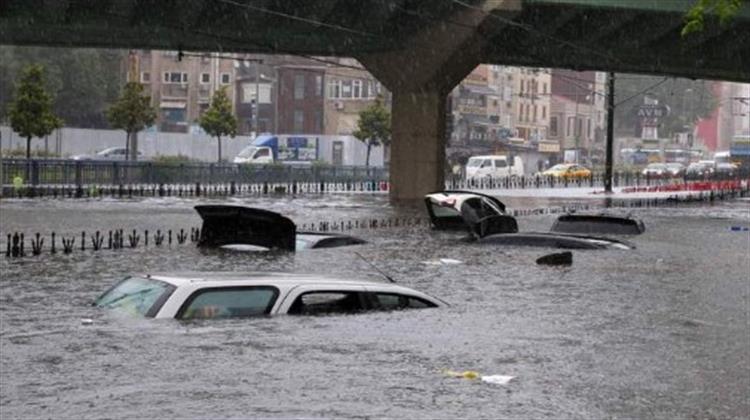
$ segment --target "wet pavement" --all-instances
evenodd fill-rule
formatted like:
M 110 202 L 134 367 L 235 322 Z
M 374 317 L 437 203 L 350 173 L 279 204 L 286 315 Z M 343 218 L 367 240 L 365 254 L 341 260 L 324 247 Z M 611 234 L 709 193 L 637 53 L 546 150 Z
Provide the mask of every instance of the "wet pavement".
M 575 251 L 571 268 L 537 267 L 535 259 L 552 250 L 482 246 L 456 241 L 457 234 L 434 232 L 422 227 L 361 231 L 370 245 L 286 254 L 247 254 L 198 250 L 191 246 L 49 255 L 42 258 L 0 259 L 0 418 L 228 418 L 232 417 L 565 418 L 745 418 L 750 417 L 750 232 L 730 230 L 732 226 L 750 226 L 750 200 L 737 200 L 706 206 L 635 210 L 632 214 L 645 220 L 646 234 L 628 239 L 638 246 L 634 251 Z M 449 308 L 309 318 L 284 317 L 187 323 L 134 319 L 88 306 L 105 288 L 128 273 L 148 271 L 284 271 L 324 273 L 347 277 L 378 279 L 378 275 L 353 254 L 356 250 L 400 282 L 450 302 Z M 9 201 L 0 202 L 0 231 L 76 232 L 115 228 L 184 228 L 200 224 L 189 200 L 101 201 Z M 388 207 L 385 196 L 337 195 L 310 199 L 248 200 L 243 203 L 282 212 L 298 222 L 416 214 Z M 442 369 L 516 376 L 507 386 L 444 376 Z M 555 216 L 520 217 L 520 230 L 548 230 Z M 506 200 L 514 208 L 565 204 L 566 200 L 515 198 Z M 457 259 L 463 264 L 438 265 L 439 258 Z M 81 318 L 93 318 L 93 325 L 83 325 Z

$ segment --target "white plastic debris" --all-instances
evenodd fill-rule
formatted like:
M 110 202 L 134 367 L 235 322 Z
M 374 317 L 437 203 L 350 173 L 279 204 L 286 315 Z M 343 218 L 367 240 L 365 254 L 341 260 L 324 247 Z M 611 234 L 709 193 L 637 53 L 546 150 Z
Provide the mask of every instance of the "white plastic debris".
M 489 375 L 487 376 L 481 376 L 481 381 L 487 383 L 501 385 L 505 385 L 515 378 L 515 376 L 499 375 Z
M 423 261 L 422 264 L 429 265 L 451 265 L 462 264 L 463 262 L 459 260 L 447 258 L 441 258 L 437 260 L 433 260 Z

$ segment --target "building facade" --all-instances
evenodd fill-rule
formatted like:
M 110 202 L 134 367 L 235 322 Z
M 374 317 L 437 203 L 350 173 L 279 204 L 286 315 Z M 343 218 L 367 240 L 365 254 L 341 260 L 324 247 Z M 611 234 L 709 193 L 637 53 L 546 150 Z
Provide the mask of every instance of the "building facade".
M 222 88 L 226 89 L 231 102 L 235 102 L 234 82 L 236 69 L 234 60 L 228 60 L 215 54 L 189 53 L 181 54 L 176 51 L 141 50 L 130 55 L 131 65 L 137 69 L 138 81 L 142 83 L 151 97 L 151 101 L 158 111 L 156 124 L 159 131 L 185 133 L 200 130 L 197 121 L 200 115 L 208 108 L 211 98 L 215 91 Z

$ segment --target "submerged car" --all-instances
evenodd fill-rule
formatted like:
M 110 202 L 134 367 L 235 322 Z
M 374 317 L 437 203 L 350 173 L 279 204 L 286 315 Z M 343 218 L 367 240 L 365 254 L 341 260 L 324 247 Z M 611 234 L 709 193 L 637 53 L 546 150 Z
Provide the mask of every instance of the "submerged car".
M 262 251 L 275 249 L 279 250 L 294 251 L 309 249 L 327 248 L 363 244 L 365 240 L 350 235 L 331 233 L 309 232 L 298 232 L 293 221 L 277 213 L 266 210 L 242 206 L 222 205 L 199 205 L 194 207 L 203 220 L 198 246 L 206 248 L 218 248 L 243 251 Z
M 282 273 L 195 273 L 186 275 L 174 274 L 150 274 L 127 277 L 102 294 L 93 304 L 97 307 L 120 310 L 136 316 L 151 318 L 199 319 L 220 318 L 242 318 L 281 314 L 306 315 L 349 314 L 370 311 L 384 311 L 427 308 L 447 306 L 443 301 L 412 289 L 394 284 L 335 278 L 326 276 Z
M 425 202 L 432 226 L 439 230 L 465 230 L 470 233 L 471 239 L 479 243 L 502 245 L 548 247 L 570 249 L 634 249 L 633 245 L 617 239 L 596 236 L 547 232 L 519 232 L 517 222 L 514 217 L 505 212 L 505 205 L 494 197 L 467 191 L 442 191 L 425 195 Z
M 581 234 L 603 234 L 636 235 L 645 232 L 645 226 L 642 220 L 635 219 L 625 215 L 625 217 L 600 213 L 598 214 L 568 214 L 559 216 L 550 230 L 554 232 Z

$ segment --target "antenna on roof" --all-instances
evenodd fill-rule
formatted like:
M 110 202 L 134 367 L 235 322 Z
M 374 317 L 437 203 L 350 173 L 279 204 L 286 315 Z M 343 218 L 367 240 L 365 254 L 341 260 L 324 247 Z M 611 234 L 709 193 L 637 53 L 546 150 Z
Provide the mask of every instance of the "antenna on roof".
M 390 276 L 384 272 L 376 266 L 373 263 L 369 261 L 359 253 L 355 251 L 354 254 L 356 255 L 380 274 L 383 276 L 392 283 L 396 283 L 396 281 Z

